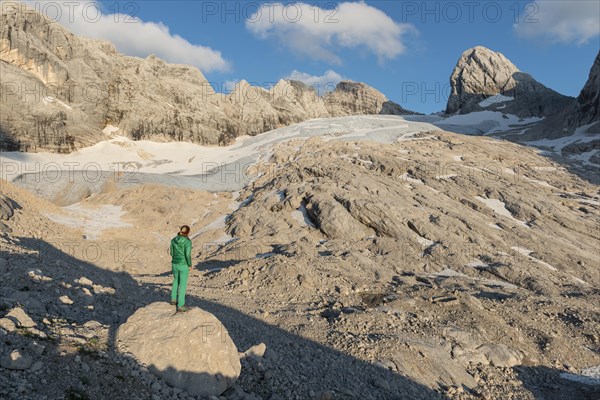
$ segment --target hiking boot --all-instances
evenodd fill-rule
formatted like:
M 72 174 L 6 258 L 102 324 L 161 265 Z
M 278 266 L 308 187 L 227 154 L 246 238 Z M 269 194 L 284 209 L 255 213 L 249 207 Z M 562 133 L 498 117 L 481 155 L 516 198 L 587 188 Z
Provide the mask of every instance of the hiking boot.
M 171 300 L 170 305 L 175 306 L 176 306 L 177 302 L 176 301 L 172 301 Z
M 178 314 L 179 313 L 187 312 L 189 310 L 185 307 L 179 307 L 177 310 Z

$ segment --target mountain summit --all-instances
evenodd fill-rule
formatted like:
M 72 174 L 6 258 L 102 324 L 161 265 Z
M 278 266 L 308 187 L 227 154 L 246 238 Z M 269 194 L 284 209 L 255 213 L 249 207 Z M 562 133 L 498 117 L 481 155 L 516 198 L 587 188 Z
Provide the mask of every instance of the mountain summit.
M 450 77 L 451 91 L 446 110 L 446 114 L 465 114 L 476 111 L 489 110 L 500 110 L 504 113 L 514 114 L 522 118 L 529 117 L 543 117 L 551 115 L 563 109 L 574 99 L 560 94 L 537 82 L 531 75 L 522 72 L 509 60 L 502 54 L 481 46 L 477 46 L 467 50 L 462 54 Z

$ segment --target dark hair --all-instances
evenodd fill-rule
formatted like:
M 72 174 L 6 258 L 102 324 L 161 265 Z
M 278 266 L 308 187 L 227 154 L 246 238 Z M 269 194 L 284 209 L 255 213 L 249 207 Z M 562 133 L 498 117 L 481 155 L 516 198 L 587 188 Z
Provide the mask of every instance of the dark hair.
M 178 234 L 187 236 L 188 235 L 190 231 L 190 227 L 187 225 L 182 225 Z

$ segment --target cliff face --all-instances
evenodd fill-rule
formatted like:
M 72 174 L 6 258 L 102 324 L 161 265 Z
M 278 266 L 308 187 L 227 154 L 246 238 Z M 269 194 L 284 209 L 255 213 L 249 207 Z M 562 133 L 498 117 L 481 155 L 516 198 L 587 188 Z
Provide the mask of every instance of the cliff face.
M 282 81 L 268 90 L 251 86 L 243 80 L 229 95 L 217 94 L 200 71 L 190 66 L 169 64 L 152 55 L 144 59 L 120 55 L 110 43 L 78 37 L 67 31 L 63 26 L 36 13 L 11 10 L 0 15 L 0 76 L 2 80 L 2 98 L 0 104 L 0 149 L 34 151 L 42 149 L 63 152 L 90 145 L 107 138 L 107 134 L 116 133 L 134 138 L 161 141 L 190 141 L 207 145 L 227 144 L 240 135 L 253 135 L 312 118 L 361 114 L 390 114 L 411 113 L 388 101 L 382 93 L 361 83 L 343 82 L 330 94 L 320 98 L 314 90 L 299 82 Z
M 589 77 L 585 85 L 577 99 L 579 111 L 578 119 L 577 123 L 580 125 L 586 125 L 591 123 L 600 121 L 600 50 L 597 55 L 590 71 Z
M 462 55 L 453 71 L 450 79 L 451 91 L 447 106 L 446 113 L 451 114 L 457 113 L 464 114 L 476 111 L 501 109 L 503 113 L 508 113 L 523 117 L 544 117 L 549 116 L 565 108 L 574 99 L 562 95 L 546 87 L 527 74 L 520 71 L 513 63 L 500 53 L 479 46 L 467 50 Z M 493 95 L 498 99 L 490 101 Z
M 570 102 L 564 107 L 553 114 L 548 116 L 545 120 L 528 130 L 518 139 L 524 141 L 529 141 L 547 138 L 557 138 L 571 135 L 578 130 L 582 133 L 595 135 L 599 136 L 593 140 L 588 140 L 567 146 L 561 151 L 564 153 L 585 153 L 600 148 L 600 50 L 591 68 L 588 80 L 581 91 L 578 97 Z M 595 158 L 596 162 L 600 161 Z

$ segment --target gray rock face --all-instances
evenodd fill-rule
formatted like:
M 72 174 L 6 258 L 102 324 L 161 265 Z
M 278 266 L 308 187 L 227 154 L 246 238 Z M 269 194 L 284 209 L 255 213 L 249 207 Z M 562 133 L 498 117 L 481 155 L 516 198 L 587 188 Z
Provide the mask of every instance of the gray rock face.
M 0 59 L 3 63 L 1 71 L 3 94 L 0 104 L 0 149 L 28 151 L 46 150 L 66 152 L 104 140 L 113 132 L 136 139 L 148 139 L 160 141 L 189 141 L 206 145 L 223 145 L 242 135 L 253 135 L 312 118 L 359 114 L 394 114 L 409 113 L 374 89 L 360 83 L 341 82 L 333 93 L 323 97 L 318 96 L 315 90 L 299 82 L 282 80 L 268 90 L 250 85 L 243 80 L 229 96 L 217 93 L 199 70 L 190 66 L 169 64 L 152 55 L 144 59 L 120 55 L 109 42 L 76 37 L 59 24 L 33 11 L 4 9 L 0 17 Z
M 215 316 L 198 308 L 191 308 L 188 312 L 175 314 L 175 308 L 167 303 L 153 303 L 136 311 L 117 332 L 117 340 L 120 351 L 130 353 L 140 362 L 148 366 L 149 370 L 166 381 L 170 385 L 186 391 L 193 396 L 218 396 L 234 383 L 242 370 L 237 349 L 226 329 Z
M 574 99 L 561 110 L 547 117 L 544 121 L 529 129 L 523 135 L 518 135 L 513 138 L 518 141 L 529 141 L 547 138 L 552 139 L 572 135 L 577 128 L 587 126 L 584 133 L 600 135 L 600 50 L 592 66 L 588 79 L 577 99 Z M 600 140 L 594 140 L 592 141 L 578 142 L 564 147 L 561 151 L 564 154 L 578 154 L 588 152 L 600 148 Z
M 585 125 L 600 121 L 600 50 L 597 55 L 590 71 L 589 77 L 584 87 L 580 93 L 577 99 L 578 115 L 574 122 L 579 126 Z M 600 133 L 600 127 L 598 127 L 596 132 Z
M 522 117 L 541 117 L 548 116 L 564 109 L 574 99 L 562 95 L 542 85 L 529 75 L 520 71 L 516 66 L 503 55 L 481 46 L 466 50 L 462 55 L 453 71 L 450 79 L 451 91 L 446 110 L 446 114 L 464 114 L 476 111 L 488 110 L 492 111 L 499 110 Z M 511 97 L 515 100 L 494 103 L 487 106 L 480 105 L 481 102 L 495 95 Z

